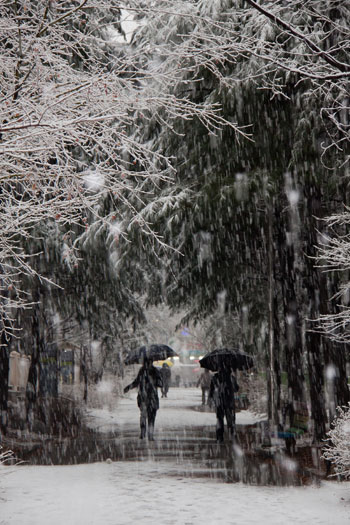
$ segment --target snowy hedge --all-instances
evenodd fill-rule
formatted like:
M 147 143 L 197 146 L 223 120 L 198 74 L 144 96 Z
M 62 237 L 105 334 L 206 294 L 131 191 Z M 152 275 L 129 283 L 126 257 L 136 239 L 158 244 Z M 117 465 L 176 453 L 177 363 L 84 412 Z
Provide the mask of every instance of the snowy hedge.
M 328 442 L 324 450 L 324 454 L 323 455 L 324 459 L 328 460 L 333 464 L 335 473 L 331 475 L 340 475 L 347 479 L 350 479 L 350 402 L 348 407 L 338 407 L 338 415 L 333 423 L 333 428 L 328 433 Z

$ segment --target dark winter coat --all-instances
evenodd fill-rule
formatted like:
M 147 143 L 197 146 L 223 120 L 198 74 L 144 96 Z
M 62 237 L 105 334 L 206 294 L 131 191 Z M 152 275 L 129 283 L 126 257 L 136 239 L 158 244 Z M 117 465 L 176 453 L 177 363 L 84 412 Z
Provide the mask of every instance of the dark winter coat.
M 216 408 L 227 409 L 235 410 L 235 400 L 234 395 L 239 389 L 236 379 L 232 374 L 230 370 L 223 370 L 215 373 L 211 380 L 209 392 L 209 397 L 213 403 Z
M 144 403 L 155 411 L 159 408 L 159 401 L 157 388 L 160 387 L 161 388 L 163 384 L 161 375 L 158 369 L 152 365 L 147 367 L 144 366 L 140 369 L 138 374 L 134 381 L 124 389 L 124 393 L 131 389 L 138 387 L 137 403 L 139 407 Z
M 168 365 L 164 366 L 164 364 L 160 371 L 162 377 L 163 385 L 164 386 L 169 385 L 171 378 L 171 371 L 169 366 Z

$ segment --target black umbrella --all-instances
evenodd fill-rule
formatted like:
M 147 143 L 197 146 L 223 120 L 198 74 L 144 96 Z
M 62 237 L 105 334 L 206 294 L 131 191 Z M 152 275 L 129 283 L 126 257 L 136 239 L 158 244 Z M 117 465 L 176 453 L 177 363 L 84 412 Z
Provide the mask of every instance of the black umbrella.
M 227 348 L 220 348 L 212 351 L 206 354 L 199 362 L 201 367 L 206 368 L 212 371 L 218 371 L 220 367 L 230 368 L 233 370 L 246 370 L 254 366 L 254 362 L 253 358 L 249 355 L 235 350 L 231 350 Z
M 138 364 L 143 364 L 145 358 L 152 361 L 164 360 L 168 358 L 177 356 L 176 352 L 170 347 L 166 345 L 162 344 L 153 344 L 146 346 L 142 346 L 139 348 L 130 352 L 126 358 L 124 362 L 125 365 Z

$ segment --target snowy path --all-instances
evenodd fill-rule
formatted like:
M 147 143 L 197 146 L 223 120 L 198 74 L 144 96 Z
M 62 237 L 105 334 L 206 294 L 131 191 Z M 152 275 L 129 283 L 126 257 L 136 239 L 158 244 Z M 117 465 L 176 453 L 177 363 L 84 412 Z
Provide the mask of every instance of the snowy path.
M 322 482 L 320 487 L 259 487 L 237 483 L 223 483 L 217 479 L 182 476 L 178 458 L 172 460 L 110 461 L 72 466 L 38 466 L 0 467 L 0 525 L 100 525 L 152 525 L 156 523 L 160 525 L 260 525 L 288 523 L 295 525 L 350 525 L 350 483 Z M 160 441 L 171 434 L 181 440 L 184 427 L 212 428 L 215 423 L 215 416 L 211 413 L 204 413 L 188 410 L 189 406 L 199 402 L 199 392 L 192 389 L 184 391 L 172 389 L 169 394 L 169 399 L 162 400 L 156 423 L 156 439 Z M 129 399 L 125 399 L 113 410 L 101 409 L 93 412 L 91 422 L 95 426 L 114 431 L 122 429 L 125 435 L 132 435 L 138 432 L 138 412 L 133 393 Z M 238 413 L 238 423 L 254 422 L 251 413 Z
M 195 406 L 200 406 L 201 402 L 201 393 L 200 389 L 192 388 L 174 388 L 169 391 L 168 398 L 164 399 L 160 398 L 160 408 L 157 414 L 155 431 L 158 436 L 170 429 L 175 430 L 181 434 L 182 429 L 188 427 L 215 427 L 215 415 L 211 412 L 201 412 L 190 409 Z M 110 410 L 106 408 L 91 410 L 91 426 L 102 431 L 112 431 L 119 430 L 123 432 L 139 430 L 139 413 L 137 408 L 136 399 L 137 393 L 133 389 L 126 398 L 121 399 L 116 409 Z M 237 424 L 251 424 L 259 420 L 250 413 L 245 411 L 237 413 Z

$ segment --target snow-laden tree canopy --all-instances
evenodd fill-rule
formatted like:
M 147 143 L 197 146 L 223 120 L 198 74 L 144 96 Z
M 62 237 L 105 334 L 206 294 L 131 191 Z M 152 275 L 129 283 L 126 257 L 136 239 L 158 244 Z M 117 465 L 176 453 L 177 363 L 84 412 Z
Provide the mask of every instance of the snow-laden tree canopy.
M 237 97 L 249 84 L 272 99 L 290 99 L 290 89 L 302 84 L 301 99 L 312 101 L 309 107 L 324 125 L 318 144 L 326 165 L 346 164 L 348 147 L 349 9 L 342 1 L 309 0 L 291 5 L 283 1 L 223 0 L 136 2 L 101 1 L 97 5 L 90 0 L 36 2 L 1 0 L 2 57 L 0 122 L 2 171 L 1 243 L 1 309 L 18 305 L 24 297 L 19 291 L 19 272 L 35 273 L 28 248 L 33 237 L 40 238 L 40 225 L 44 223 L 60 241 L 58 249 L 63 263 L 72 269 L 79 263 L 76 247 L 93 243 L 98 232 L 103 231 L 111 249 L 111 261 L 118 267 L 119 237 L 128 237 L 130 225 L 146 234 L 154 246 L 163 244 L 163 238 L 152 229 L 153 210 L 179 205 L 180 200 L 191 202 L 191 189 L 185 188 L 178 194 L 176 187 L 165 197 L 158 199 L 157 188 L 172 182 L 175 171 L 171 151 L 163 148 L 156 137 L 165 130 L 180 137 L 184 130 L 178 123 L 196 119 L 213 137 L 224 126 L 231 128 L 233 137 L 244 143 L 252 138 L 250 125 L 254 115 L 241 128 L 239 120 L 244 113 L 244 96 Z M 230 89 L 234 90 L 235 111 L 227 118 L 220 110 L 220 94 L 224 93 L 229 107 Z M 207 88 L 214 96 L 204 96 Z M 142 238 L 133 234 L 133 242 Z
M 130 195 L 137 200 L 154 185 L 172 176 L 173 168 L 170 161 L 149 143 L 137 141 L 132 130 L 141 126 L 147 112 L 161 127 L 166 114 L 169 127 L 175 118 L 191 119 L 195 117 L 214 132 L 225 124 L 241 132 L 234 123 L 225 121 L 217 105 L 194 103 L 184 95 L 175 96 L 168 86 L 183 80 L 185 70 L 190 74 L 194 67 L 182 38 L 166 46 L 166 28 L 159 32 L 160 37 L 137 46 L 130 46 L 130 34 L 126 34 L 123 27 L 120 2 L 83 0 L 37 1 L 1 0 L 0 5 L 1 41 L 0 108 L 1 201 L 0 214 L 1 235 L 0 242 L 0 282 L 2 315 L 11 307 L 15 307 L 24 300 L 19 275 L 37 273 L 31 263 L 32 250 L 28 249 L 31 239 L 40 237 L 40 224 L 50 225 L 53 236 L 57 229 L 64 228 L 65 237 L 62 246 L 62 259 L 73 267 L 78 262 L 74 248 L 77 241 L 75 229 L 89 230 L 89 224 L 104 225 L 115 234 L 116 224 L 121 224 L 120 205 L 130 209 L 130 216 L 148 235 L 153 235 L 151 227 L 138 214 L 131 203 Z M 167 3 L 146 3 L 128 6 L 136 19 L 134 27 L 144 23 L 150 15 L 147 7 L 152 6 L 152 12 L 166 13 Z M 178 2 L 178 13 L 183 13 L 184 19 L 192 15 L 192 2 Z M 109 215 L 101 213 L 100 205 L 106 197 L 113 202 Z M 216 58 L 200 51 L 197 60 L 212 63 Z M 127 224 L 117 234 L 125 233 Z

